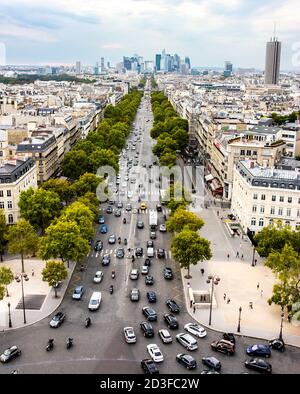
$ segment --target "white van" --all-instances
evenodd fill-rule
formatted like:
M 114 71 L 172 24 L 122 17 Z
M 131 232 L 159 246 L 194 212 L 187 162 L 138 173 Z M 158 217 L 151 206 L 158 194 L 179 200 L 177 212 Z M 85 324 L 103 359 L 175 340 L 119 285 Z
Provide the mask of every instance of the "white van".
M 101 292 L 93 292 L 93 293 L 90 299 L 88 308 L 92 311 L 98 309 L 101 303 L 102 295 L 101 297 Z
M 149 258 L 154 257 L 154 248 L 152 247 L 148 247 L 147 250 L 147 257 Z

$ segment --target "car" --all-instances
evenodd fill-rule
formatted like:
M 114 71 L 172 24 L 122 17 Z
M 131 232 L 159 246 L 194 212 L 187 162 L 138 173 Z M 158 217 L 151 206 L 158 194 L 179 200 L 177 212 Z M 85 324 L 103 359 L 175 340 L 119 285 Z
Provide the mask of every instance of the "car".
M 159 374 L 159 371 L 155 363 L 152 359 L 143 359 L 141 362 L 141 366 L 145 373 L 146 374 L 153 375 Z
M 163 362 L 164 360 L 163 354 L 162 353 L 158 346 L 155 344 L 149 344 L 148 346 L 147 344 L 147 349 L 150 356 L 154 362 Z
M 157 258 L 165 258 L 165 250 L 161 248 L 157 249 Z
M 170 334 L 167 329 L 160 329 L 158 333 L 161 339 L 164 344 L 171 343 L 172 343 L 172 338 Z
M 175 316 L 171 314 L 164 314 L 164 319 L 168 327 L 168 328 L 173 329 L 178 329 L 179 325 L 177 320 Z
M 94 279 L 93 277 L 93 282 L 96 283 L 100 283 L 102 281 L 103 277 L 103 272 L 101 271 L 97 271 L 95 274 Z
M 176 355 L 176 361 L 182 365 L 187 369 L 193 369 L 197 368 L 197 363 L 195 359 L 190 355 L 182 353 Z
M 155 303 L 157 301 L 157 297 L 155 292 L 154 291 L 151 291 L 147 292 L 147 298 L 150 304 L 151 303 Z
M 119 258 L 124 258 L 125 254 L 124 248 L 119 247 L 118 249 L 117 247 L 116 253 L 116 257 Z
M 116 242 L 116 235 L 113 234 L 109 236 L 108 243 L 111 244 L 115 244 Z
M 148 266 L 147 267 L 151 266 L 151 262 L 150 258 L 146 258 L 144 264 L 144 266 Z
M 140 295 L 140 291 L 137 289 L 135 288 L 131 290 L 130 295 L 130 300 L 133 301 L 139 301 Z
M 211 343 L 211 348 L 215 351 L 219 351 L 217 352 L 223 353 L 227 355 L 233 355 L 235 352 L 235 345 L 231 342 L 224 339 L 220 339 L 222 340 L 215 341 Z
M 156 232 L 155 231 L 151 231 L 150 234 L 150 239 L 156 239 Z
M 120 209 L 116 209 L 114 212 L 114 216 L 116 217 L 120 217 L 122 214 L 121 210 Z
M 163 272 L 164 274 L 164 278 L 167 279 L 173 279 L 173 272 L 171 268 L 169 267 L 165 267 Z
M 130 279 L 135 280 L 137 280 L 139 276 L 139 272 L 138 269 L 132 269 L 130 273 Z
M 147 204 L 144 202 L 143 201 L 140 205 L 140 209 L 143 210 L 147 209 Z
M 152 275 L 147 275 L 145 278 L 145 284 L 148 285 L 153 285 L 154 283 L 154 279 Z
M 223 333 L 223 339 L 224 339 L 233 343 L 234 345 L 235 343 L 235 337 L 233 333 Z
M 14 345 L 9 348 L 5 350 L 4 351 L 2 355 L 1 353 L 0 360 L 3 364 L 4 363 L 8 362 L 14 358 L 20 356 L 21 354 L 21 350 L 16 346 Z
M 215 369 L 213 370 L 219 371 L 221 368 L 221 363 L 217 358 L 209 356 L 202 358 L 202 363 L 210 368 Z
M 246 368 L 254 370 L 261 373 L 270 374 L 272 373 L 272 365 L 263 359 L 255 358 L 251 358 L 250 360 L 246 360 L 245 362 L 245 366 Z
M 269 341 L 269 345 L 272 349 L 277 350 L 283 352 L 284 352 L 285 348 L 285 344 L 283 340 L 279 338 L 276 338 Z
M 147 306 L 142 308 L 142 312 L 149 322 L 150 321 L 157 321 L 157 315 L 154 309 Z
M 65 315 L 63 312 L 57 312 L 53 317 L 50 322 L 50 327 L 54 328 L 58 328 L 63 322 L 64 321 L 66 316 Z
M 199 324 L 193 323 L 187 323 L 184 327 L 185 330 L 199 338 L 204 338 L 207 334 L 206 330 L 201 326 Z
M 118 209 L 123 208 L 123 202 L 117 202 L 117 208 L 120 208 Z
M 137 247 L 135 251 L 136 258 L 137 257 L 142 257 L 143 255 L 143 248 L 141 247 Z
M 103 215 L 99 215 L 97 221 L 98 219 L 98 223 L 100 224 L 104 224 L 105 223 L 105 219 Z
M 162 205 L 161 204 L 157 204 L 156 207 L 157 212 L 162 212 Z
M 246 350 L 246 351 L 248 355 L 256 357 L 257 356 L 269 358 L 271 355 L 270 345 L 259 344 L 255 344 L 257 345 L 248 346 Z
M 110 255 L 108 254 L 104 254 L 102 258 L 102 265 L 105 266 L 109 265 L 110 263 Z
M 101 251 L 103 247 L 103 242 L 101 240 L 97 240 L 95 244 L 94 249 L 96 251 Z
M 217 370 L 211 369 L 205 369 L 199 374 L 219 374 L 219 372 L 215 371 Z
M 132 209 L 132 207 L 131 203 L 127 203 L 129 204 L 126 204 L 126 209 L 125 207 L 126 211 L 131 211 Z
M 146 163 L 142 163 L 142 167 L 147 167 L 147 164 Z
M 178 305 L 175 301 L 176 300 L 170 299 L 169 298 L 166 302 L 167 307 L 169 308 L 170 312 L 175 313 L 179 313 L 180 311 L 180 309 Z
M 136 343 L 137 339 L 133 328 L 131 327 L 125 327 L 123 330 L 124 335 L 125 337 L 126 343 Z
M 154 335 L 154 331 L 152 326 L 151 323 L 147 322 L 142 322 L 140 325 L 140 327 L 143 332 L 144 337 L 153 337 Z
M 148 266 L 143 266 L 141 272 L 142 275 L 148 275 L 149 271 L 149 270 Z
M 106 210 L 107 215 L 108 214 L 112 214 L 113 213 L 113 209 L 112 206 L 109 205 Z
M 166 228 L 165 224 L 161 224 L 159 227 L 159 231 L 162 232 L 166 232 L 167 231 Z
M 187 349 L 191 351 L 195 350 L 199 347 L 198 346 L 196 339 L 189 334 L 184 333 L 180 333 L 176 335 L 176 341 L 178 342 Z
M 83 286 L 79 285 L 75 287 L 72 297 L 72 299 L 78 300 L 82 300 L 81 299 L 84 293 L 84 289 Z
M 130 181 L 131 184 L 135 184 L 136 182 L 136 178 L 132 178 Z M 135 160 L 134 164 L 134 166 L 136 162 Z
M 102 224 L 100 228 L 100 233 L 104 234 L 107 233 L 108 229 L 106 224 Z
M 137 220 L 137 228 L 139 229 L 143 229 L 144 227 L 144 222 L 139 220 L 138 222 Z
M 129 180 L 129 176 L 126 175 L 124 178 L 125 181 L 128 181 Z
M 94 291 L 91 296 L 89 301 L 88 308 L 90 311 L 94 311 L 98 309 L 100 307 L 102 299 L 102 295 L 101 292 L 95 291 Z

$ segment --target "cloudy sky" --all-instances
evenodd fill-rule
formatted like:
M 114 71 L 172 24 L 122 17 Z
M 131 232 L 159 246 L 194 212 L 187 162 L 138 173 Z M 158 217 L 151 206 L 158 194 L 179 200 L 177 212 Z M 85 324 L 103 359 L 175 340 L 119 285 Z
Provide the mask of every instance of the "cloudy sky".
M 231 60 L 236 67 L 264 67 L 265 42 L 273 35 L 274 20 L 277 24 L 277 34 L 282 43 L 282 69 L 293 69 L 300 62 L 300 0 L 294 0 L 73 0 L 0 0 L 0 42 L 6 46 L 6 60 L 8 64 L 72 64 L 78 59 L 84 64 L 94 64 L 103 56 L 113 64 L 120 61 L 123 55 L 141 54 L 147 60 L 154 60 L 154 54 L 165 48 L 168 53 L 177 53 L 181 56 L 190 56 L 193 66 L 223 66 L 225 60 Z

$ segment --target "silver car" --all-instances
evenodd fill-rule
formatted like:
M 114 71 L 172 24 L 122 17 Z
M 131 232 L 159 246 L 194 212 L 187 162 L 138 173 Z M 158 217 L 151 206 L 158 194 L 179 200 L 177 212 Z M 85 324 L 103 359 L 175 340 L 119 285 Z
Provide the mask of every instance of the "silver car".
M 172 338 L 168 330 L 166 329 L 163 329 L 159 330 L 159 335 L 163 343 L 172 343 Z
M 136 343 L 137 340 L 136 337 L 134 330 L 132 327 L 125 327 L 123 330 L 124 335 L 127 343 Z

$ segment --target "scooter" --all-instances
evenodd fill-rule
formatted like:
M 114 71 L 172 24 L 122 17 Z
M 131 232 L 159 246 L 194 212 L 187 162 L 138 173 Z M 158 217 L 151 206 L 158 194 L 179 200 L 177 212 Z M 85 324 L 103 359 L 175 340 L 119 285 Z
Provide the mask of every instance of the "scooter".
M 115 277 L 115 271 L 112 271 L 112 272 L 111 276 L 113 280 Z
M 113 285 L 111 285 L 109 290 L 111 295 L 112 293 L 113 295 Z
M 86 328 L 90 326 L 91 325 L 91 321 L 90 317 L 87 317 L 85 320 L 85 326 Z
M 46 347 L 46 351 L 49 351 L 53 349 L 54 347 L 54 339 L 50 339 L 49 338 L 48 343 Z
M 69 337 L 66 342 L 66 348 L 69 349 L 73 346 L 73 338 Z
M 124 245 L 127 245 L 127 240 L 128 239 L 124 238 Z
M 80 267 L 80 271 L 83 272 L 84 270 L 84 265 L 81 265 Z

